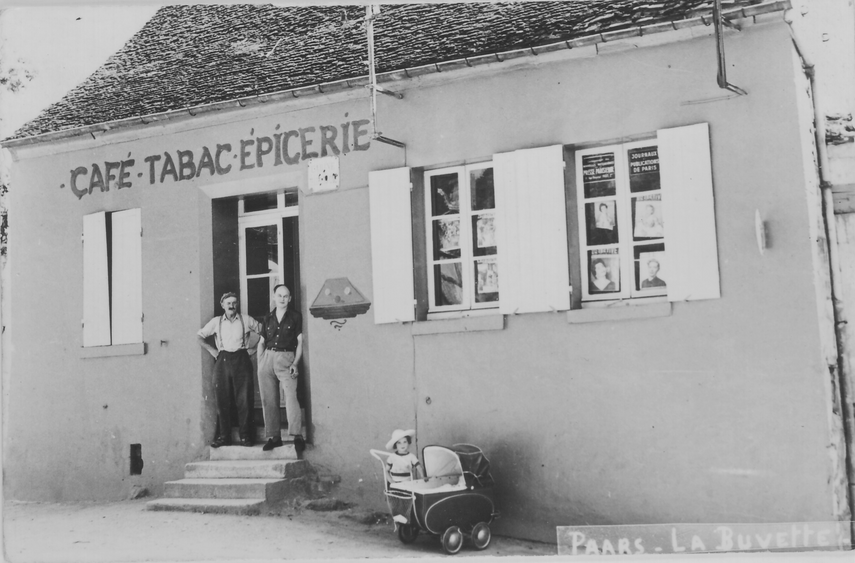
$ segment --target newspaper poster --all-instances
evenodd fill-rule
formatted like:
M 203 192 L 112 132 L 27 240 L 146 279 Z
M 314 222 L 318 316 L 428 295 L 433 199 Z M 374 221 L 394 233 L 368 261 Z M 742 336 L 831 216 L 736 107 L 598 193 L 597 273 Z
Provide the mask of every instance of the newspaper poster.
M 585 204 L 586 230 L 586 242 L 588 246 L 608 244 L 613 244 L 619 242 L 617 222 L 616 221 L 616 204 L 615 200 L 608 200 L 588 203 Z
M 460 205 L 459 198 L 459 183 L 457 173 L 445 174 L 431 177 L 432 203 L 432 215 L 437 216 L 449 214 L 455 214 L 459 212 Z
M 616 192 L 615 169 L 615 155 L 611 152 L 605 153 L 586 155 L 582 156 L 583 183 L 584 185 L 584 197 L 589 198 L 609 196 L 614 196 Z
M 633 199 L 634 230 L 633 235 L 635 239 L 652 238 L 662 238 L 664 235 L 664 224 L 662 216 L 662 209 L 661 194 L 646 196 Z
M 615 248 L 610 249 L 592 250 L 588 251 L 589 294 L 615 293 L 620 291 L 620 264 L 619 250 Z
M 640 252 L 636 263 L 638 284 L 637 290 L 651 291 L 659 289 L 661 290 L 667 287 L 667 273 L 665 255 L 665 251 L 655 251 L 651 252 Z
M 630 192 L 635 193 L 660 189 L 658 146 L 654 146 L 635 148 L 628 151 L 629 176 Z

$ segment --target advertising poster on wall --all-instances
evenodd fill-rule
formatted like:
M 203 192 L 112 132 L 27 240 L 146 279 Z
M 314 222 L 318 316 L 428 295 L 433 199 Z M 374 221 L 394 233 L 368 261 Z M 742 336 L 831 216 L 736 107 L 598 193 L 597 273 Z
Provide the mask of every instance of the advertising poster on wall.
M 634 193 L 660 189 L 658 146 L 651 146 L 631 149 L 627 152 L 629 168 L 629 177 L 630 191 Z
M 589 288 L 589 294 L 615 293 L 620 291 L 620 282 L 619 249 L 612 249 L 590 250 L 588 254 Z
M 586 155 L 582 157 L 583 178 L 584 186 L 584 197 L 588 198 L 610 196 L 614 196 L 616 192 L 615 169 L 615 155 L 611 152 L 598 154 Z

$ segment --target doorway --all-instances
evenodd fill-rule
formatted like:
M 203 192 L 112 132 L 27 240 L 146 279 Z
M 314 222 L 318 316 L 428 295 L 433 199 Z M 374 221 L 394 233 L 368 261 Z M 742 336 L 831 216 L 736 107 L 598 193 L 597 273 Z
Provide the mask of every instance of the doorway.
M 260 322 L 272 308 L 272 290 L 277 284 L 285 283 L 293 297 L 289 306 L 302 313 L 302 298 L 300 282 L 299 223 L 298 195 L 296 191 L 282 191 L 244 196 L 237 201 L 240 293 L 241 312 L 254 318 Z M 254 394 L 254 424 L 263 426 L 260 395 L 257 382 L 257 357 L 252 354 L 255 377 Z M 302 375 L 298 385 L 298 393 L 304 414 L 307 406 L 305 387 L 306 367 L 307 362 L 303 361 Z M 283 424 L 287 421 L 284 406 L 284 398 L 280 393 L 281 417 Z M 252 339 L 247 345 L 254 349 L 258 339 Z

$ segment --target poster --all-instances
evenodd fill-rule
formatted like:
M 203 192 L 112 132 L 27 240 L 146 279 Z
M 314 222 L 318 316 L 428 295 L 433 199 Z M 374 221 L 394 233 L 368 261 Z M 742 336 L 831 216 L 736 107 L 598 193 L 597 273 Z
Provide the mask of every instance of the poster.
M 588 246 L 608 244 L 613 244 L 619 242 L 617 222 L 616 221 L 616 200 L 607 200 L 595 202 L 585 204 L 586 232 L 587 238 L 586 242 Z
M 480 249 L 488 248 L 496 246 L 494 217 L 490 215 L 479 215 L 476 220 L 476 246 Z
M 638 290 L 650 290 L 663 289 L 667 287 L 666 279 L 667 275 L 665 268 L 665 251 L 656 251 L 654 252 L 641 252 L 637 261 L 638 285 Z
M 634 230 L 633 235 L 635 239 L 644 238 L 662 238 L 664 235 L 664 224 L 662 216 L 662 208 L 661 195 L 652 196 L 648 196 L 637 198 L 633 200 Z
M 627 152 L 629 168 L 629 176 L 630 192 L 635 193 L 660 189 L 658 146 L 653 146 L 631 149 Z
M 484 294 L 497 294 L 499 290 L 499 283 L 497 263 L 494 261 L 480 261 L 476 263 L 476 302 L 493 301 L 498 299 L 498 295 L 492 296 L 487 296 Z
M 588 251 L 589 294 L 614 293 L 620 291 L 620 282 L 619 249 L 603 249 Z
M 439 251 L 445 254 L 449 254 L 453 251 L 459 251 L 460 247 L 460 227 L 458 217 L 451 219 L 440 219 L 435 222 L 435 225 Z
M 582 156 L 582 164 L 584 191 L 584 197 L 588 198 L 608 196 L 614 196 L 616 192 L 615 169 L 615 154 L 610 152 L 608 153 L 594 154 Z

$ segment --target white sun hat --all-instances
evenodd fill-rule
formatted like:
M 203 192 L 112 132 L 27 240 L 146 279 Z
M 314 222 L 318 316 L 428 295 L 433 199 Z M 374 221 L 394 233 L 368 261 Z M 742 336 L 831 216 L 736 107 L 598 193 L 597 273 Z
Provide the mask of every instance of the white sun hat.
M 404 437 L 409 436 L 412 440 L 415 435 L 415 430 L 411 429 L 407 430 L 397 429 L 393 431 L 392 436 L 390 440 L 386 445 L 386 450 L 392 450 L 395 448 L 395 444 Z

